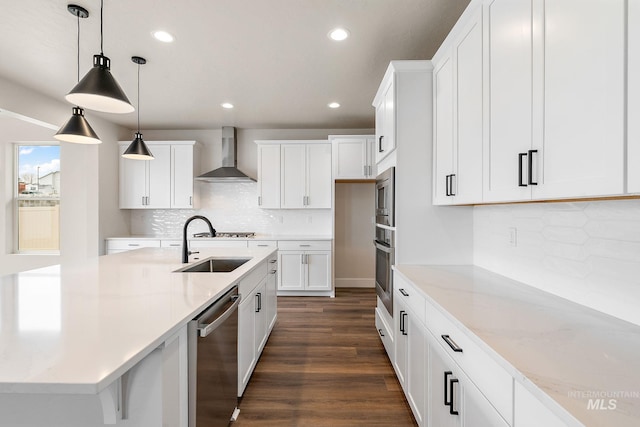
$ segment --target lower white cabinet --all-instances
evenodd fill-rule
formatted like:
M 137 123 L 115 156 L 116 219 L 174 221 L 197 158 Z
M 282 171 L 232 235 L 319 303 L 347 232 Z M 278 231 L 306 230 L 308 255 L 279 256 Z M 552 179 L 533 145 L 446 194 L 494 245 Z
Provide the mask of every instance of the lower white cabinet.
M 240 282 L 240 291 L 242 298 L 238 311 L 238 396 L 241 397 L 249 381 L 274 325 L 277 317 L 276 281 L 277 269 L 277 260 L 275 254 Z
M 278 263 L 279 267 L 278 284 L 278 293 L 285 295 L 292 295 L 297 293 L 301 295 L 312 292 L 321 292 L 325 294 L 332 291 L 331 256 L 331 241 L 278 241 Z
M 394 315 L 395 357 L 393 365 L 418 425 L 424 427 L 426 410 L 425 402 L 426 388 L 426 344 L 426 330 L 419 317 L 402 299 L 398 297 L 397 289 L 394 293 Z
M 156 248 L 161 247 L 161 243 L 160 239 L 140 239 L 132 238 L 130 239 L 106 239 L 106 254 L 109 255 L 118 253 L 137 249 L 147 247 L 154 247 Z
M 509 427 L 510 424 L 505 421 L 457 364 L 452 360 L 432 335 L 428 334 L 429 365 L 428 374 L 430 392 L 428 397 L 429 413 L 429 421 L 427 425 L 441 427 L 457 426 L 470 427 Z M 546 424 L 537 424 L 541 426 Z

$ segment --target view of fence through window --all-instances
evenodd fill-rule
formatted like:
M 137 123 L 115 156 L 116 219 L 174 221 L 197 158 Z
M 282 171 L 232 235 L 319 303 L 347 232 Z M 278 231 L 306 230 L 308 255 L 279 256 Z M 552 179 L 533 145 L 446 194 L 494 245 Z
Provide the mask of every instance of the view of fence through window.
M 59 216 L 60 194 L 60 147 L 56 145 L 17 145 L 17 184 L 16 211 L 18 226 L 18 252 L 44 251 L 53 252 L 59 251 Z

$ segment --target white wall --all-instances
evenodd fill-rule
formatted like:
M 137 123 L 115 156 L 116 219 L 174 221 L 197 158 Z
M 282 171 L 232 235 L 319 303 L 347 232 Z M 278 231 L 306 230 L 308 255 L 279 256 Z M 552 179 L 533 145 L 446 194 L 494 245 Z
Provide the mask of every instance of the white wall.
M 0 275 L 57 263 L 61 261 L 78 261 L 99 255 L 102 249 L 101 240 L 103 233 L 115 234 L 126 233 L 129 213 L 117 211 L 117 153 L 116 141 L 121 137 L 126 137 L 129 132 L 87 112 L 86 116 L 103 141 L 100 146 L 85 146 L 66 143 L 61 143 L 62 186 L 61 197 L 61 257 L 51 256 L 13 255 L 12 236 L 12 208 L 3 209 L 0 223 L 3 229 L 0 235 L 5 242 L 0 253 Z M 67 121 L 71 113 L 71 105 L 59 100 L 48 97 L 0 77 L 0 108 L 31 118 L 57 126 Z M 11 174 L 3 173 L 0 177 L 0 198 L 6 206 L 13 196 Z M 7 141 L 0 141 L 2 145 L 0 164 L 11 167 L 11 151 Z
M 572 203 L 548 203 L 475 206 L 474 211 L 474 259 L 476 265 L 636 324 L 640 325 L 640 212 L 640 200 L 621 200 L 617 201 L 595 201 Z M 516 247 L 510 244 L 510 228 L 517 229 Z
M 370 182 L 366 183 L 335 183 L 335 232 L 334 241 L 335 287 L 375 287 L 375 250 L 372 242 L 375 232 L 375 206 L 375 183 Z

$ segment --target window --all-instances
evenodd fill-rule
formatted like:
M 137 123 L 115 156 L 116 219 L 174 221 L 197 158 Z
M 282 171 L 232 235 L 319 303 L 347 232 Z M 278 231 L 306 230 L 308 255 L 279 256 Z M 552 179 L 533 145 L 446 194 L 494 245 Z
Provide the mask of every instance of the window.
M 60 234 L 59 230 L 60 206 L 60 147 L 56 145 L 30 145 L 16 144 L 16 151 L 17 167 L 15 208 L 17 227 L 17 251 L 21 253 L 46 252 L 55 253 L 59 252 Z

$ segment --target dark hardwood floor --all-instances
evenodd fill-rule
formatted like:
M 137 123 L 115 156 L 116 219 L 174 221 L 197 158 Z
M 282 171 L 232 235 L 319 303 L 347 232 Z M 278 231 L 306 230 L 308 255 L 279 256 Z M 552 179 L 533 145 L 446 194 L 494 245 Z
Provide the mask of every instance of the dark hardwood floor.
M 278 297 L 278 320 L 240 403 L 241 414 L 232 427 L 266 426 L 416 426 L 414 420 L 376 330 L 374 313 L 376 298 L 375 289 L 353 289 L 337 288 L 336 298 L 306 297 Z

